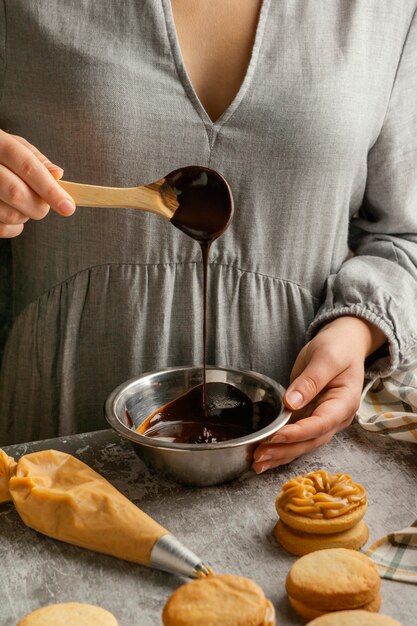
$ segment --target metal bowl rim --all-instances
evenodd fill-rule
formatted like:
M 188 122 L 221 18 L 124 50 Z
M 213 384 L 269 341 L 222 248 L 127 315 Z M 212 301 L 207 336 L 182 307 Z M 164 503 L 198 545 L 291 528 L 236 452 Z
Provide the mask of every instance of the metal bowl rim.
M 246 436 L 221 442 L 202 444 L 192 444 L 169 442 L 164 442 L 139 434 L 122 424 L 116 414 L 115 408 L 121 397 L 134 385 L 145 378 L 176 371 L 202 370 L 202 366 L 174 366 L 163 370 L 147 372 L 137 377 L 128 380 L 117 387 L 110 393 L 105 403 L 105 417 L 112 428 L 121 436 L 137 444 L 152 448 L 182 451 L 196 451 L 217 450 L 242 446 L 249 444 L 256 443 L 274 433 L 287 423 L 291 416 L 291 411 L 284 407 L 273 421 L 264 428 Z M 206 369 L 247 375 L 267 383 L 276 389 L 281 400 L 285 392 L 285 388 L 273 379 L 262 374 L 247 370 L 241 370 L 233 368 L 207 365 Z

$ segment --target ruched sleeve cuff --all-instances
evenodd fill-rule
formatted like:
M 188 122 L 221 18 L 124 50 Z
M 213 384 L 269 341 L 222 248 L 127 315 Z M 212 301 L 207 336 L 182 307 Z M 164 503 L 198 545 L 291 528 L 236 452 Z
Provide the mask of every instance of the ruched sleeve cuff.
M 339 317 L 349 315 L 363 318 L 378 327 L 385 335 L 387 339 L 387 343 L 367 359 L 366 364 L 366 377 L 372 379 L 386 377 L 399 368 L 401 363 L 400 348 L 398 340 L 391 323 L 378 311 L 376 311 L 363 304 L 351 304 L 353 305 L 336 306 L 333 308 L 322 307 L 309 328 L 307 334 L 309 340 L 313 337 L 323 325 Z

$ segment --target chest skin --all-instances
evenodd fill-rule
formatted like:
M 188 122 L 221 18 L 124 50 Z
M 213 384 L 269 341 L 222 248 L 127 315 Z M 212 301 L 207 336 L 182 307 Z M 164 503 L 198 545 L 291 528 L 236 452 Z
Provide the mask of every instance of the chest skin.
M 179 43 L 187 72 L 195 91 L 212 121 L 217 120 L 232 102 L 244 79 L 251 56 L 262 0 L 252 0 L 246 3 L 239 0 L 198 0 L 171 0 L 173 14 Z

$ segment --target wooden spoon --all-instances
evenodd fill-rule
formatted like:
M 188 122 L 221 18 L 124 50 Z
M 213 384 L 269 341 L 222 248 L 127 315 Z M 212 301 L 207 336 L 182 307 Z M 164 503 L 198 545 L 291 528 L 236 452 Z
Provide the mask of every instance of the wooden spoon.
M 62 188 L 70 194 L 74 200 L 77 206 L 86 207 L 125 208 L 137 209 L 155 213 L 169 220 L 172 218 L 179 205 L 175 191 L 169 184 L 165 178 L 163 178 L 155 182 L 145 186 L 122 188 L 100 186 L 64 181 L 62 180 L 58 181 Z
M 229 224 L 233 213 L 233 199 L 229 185 L 222 175 L 214 170 L 200 166 L 188 166 L 174 171 L 157 181 L 144 186 L 125 188 L 104 187 L 65 181 L 58 181 L 61 186 L 71 195 L 77 206 L 139 209 L 157 214 L 169 220 L 178 228 L 198 241 L 212 241 L 222 234 Z

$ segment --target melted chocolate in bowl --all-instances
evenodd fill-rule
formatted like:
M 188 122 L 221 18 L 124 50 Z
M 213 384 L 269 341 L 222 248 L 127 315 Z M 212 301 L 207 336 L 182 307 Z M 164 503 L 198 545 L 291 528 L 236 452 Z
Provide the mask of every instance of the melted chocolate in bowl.
M 276 415 L 272 406 L 264 402 L 253 403 L 246 394 L 230 384 L 218 382 L 206 383 L 207 302 L 208 268 L 208 259 L 211 244 L 227 229 L 233 214 L 233 199 L 228 183 L 219 173 L 204 167 L 192 166 L 179 169 L 169 174 L 166 179 L 176 194 L 179 206 L 171 220 L 172 224 L 199 243 L 202 251 L 204 276 L 203 353 L 203 383 L 189 390 L 182 395 L 159 409 L 142 423 L 137 432 L 146 436 L 179 443 L 213 443 L 241 437 L 247 435 L 263 428 L 274 420 Z
M 243 392 L 233 385 L 220 382 L 210 382 L 206 384 L 207 392 L 207 415 L 205 415 L 203 405 L 203 384 L 192 388 L 182 395 L 158 410 L 145 420 L 137 430 L 138 433 L 172 442 L 185 443 L 213 443 L 242 437 L 265 427 L 275 419 L 275 412 L 273 406 L 265 402 L 254 402 Z

